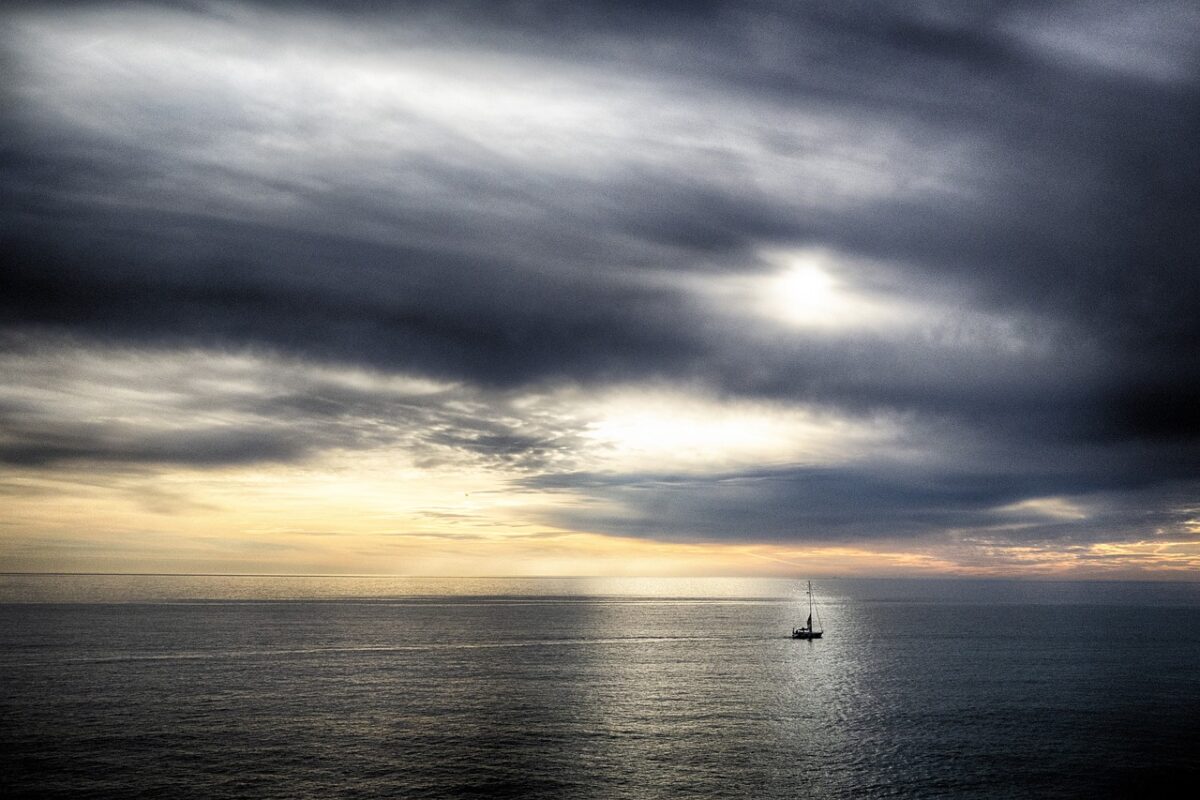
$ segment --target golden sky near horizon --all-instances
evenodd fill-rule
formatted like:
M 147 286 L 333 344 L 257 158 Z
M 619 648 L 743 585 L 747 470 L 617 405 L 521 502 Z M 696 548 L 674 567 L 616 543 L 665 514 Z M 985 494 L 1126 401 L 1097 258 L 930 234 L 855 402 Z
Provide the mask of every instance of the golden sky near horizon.
M 1200 564 L 1200 543 L 1139 541 L 1066 546 L 1015 545 L 1002 537 L 1033 521 L 1081 521 L 1091 513 L 1085 501 L 1038 497 L 991 509 L 995 536 L 986 529 L 921 537 L 877 537 L 865 542 L 744 542 L 734 532 L 729 541 L 618 535 L 555 524 L 560 512 L 582 508 L 599 515 L 607 502 L 583 488 L 544 488 L 521 484 L 530 474 L 529 464 L 481 457 L 476 450 L 437 442 L 435 434 L 455 429 L 436 417 L 423 419 L 417 432 L 407 420 L 357 419 L 341 446 L 319 451 L 295 463 L 204 466 L 110 462 L 7 467 L 0 475 L 6 506 L 0 550 L 5 571 L 170 572 L 443 575 L 1011 575 L 1050 577 L 1189 577 Z M 615 478 L 638 471 L 702 480 L 764 465 L 844 466 L 884 448 L 917 464 L 931 456 L 905 440 L 903 419 L 852 420 L 776 404 L 746 403 L 663 391 L 617 391 L 606 395 L 560 390 L 505 399 L 491 414 L 521 409 L 525 419 L 539 419 L 542 437 L 570 444 L 555 456 L 559 469 Z M 63 348 L 47 370 L 44 356 L 6 361 L 11 374 L 27 374 L 24 388 L 0 393 L 6 401 L 35 400 L 46 418 L 83 419 L 102 427 L 110 441 L 204 423 L 215 433 L 256 420 L 245 400 L 259 397 L 265 372 L 278 392 L 284 376 L 322 383 L 308 398 L 348 387 L 409 402 L 435 397 L 482 416 L 478 398 L 466 403 L 450 385 L 371 372 L 266 363 L 257 357 L 195 352 L 183 355 L 107 350 L 88 352 Z M 370 450 L 346 445 L 369 434 L 381 443 Z

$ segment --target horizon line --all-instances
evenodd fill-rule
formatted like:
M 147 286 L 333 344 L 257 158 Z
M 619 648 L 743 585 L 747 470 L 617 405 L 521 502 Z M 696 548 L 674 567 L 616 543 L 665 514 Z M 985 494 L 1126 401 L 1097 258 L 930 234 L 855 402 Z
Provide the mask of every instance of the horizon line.
M 364 578 L 480 580 L 485 579 L 531 579 L 535 580 L 578 579 L 735 579 L 800 580 L 808 576 L 762 575 L 613 575 L 591 574 L 551 575 L 428 575 L 385 573 L 230 573 L 208 572 L 121 572 L 61 571 L 0 571 L 0 577 L 234 577 L 257 578 Z M 1190 579 L 1175 577 L 1168 578 L 1126 577 L 1077 577 L 1034 575 L 1019 576 L 1015 575 L 989 576 L 985 575 L 931 574 L 927 575 L 832 575 L 819 578 L 823 580 L 941 580 L 1059 582 L 1072 583 L 1112 583 L 1123 582 L 1200 584 L 1200 576 Z

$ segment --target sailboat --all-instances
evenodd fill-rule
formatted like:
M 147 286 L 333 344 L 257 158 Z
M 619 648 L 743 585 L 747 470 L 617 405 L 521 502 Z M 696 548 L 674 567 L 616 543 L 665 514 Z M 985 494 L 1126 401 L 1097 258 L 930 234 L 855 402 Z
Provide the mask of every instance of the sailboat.
M 814 622 L 813 620 L 814 608 L 811 581 L 808 581 L 806 593 L 808 597 L 809 613 L 807 621 L 804 626 L 793 628 L 792 635 L 792 639 L 804 639 L 809 640 L 821 638 L 823 634 L 823 630 L 818 613 L 817 620 L 817 627 L 814 627 Z

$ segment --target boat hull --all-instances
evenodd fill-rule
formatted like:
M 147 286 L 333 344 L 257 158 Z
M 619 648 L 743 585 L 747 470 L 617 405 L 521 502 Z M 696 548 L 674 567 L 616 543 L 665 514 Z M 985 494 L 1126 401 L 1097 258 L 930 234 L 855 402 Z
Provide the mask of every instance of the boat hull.
M 824 632 L 818 631 L 819 632 L 799 631 L 793 631 L 792 638 L 809 640 L 822 638 Z

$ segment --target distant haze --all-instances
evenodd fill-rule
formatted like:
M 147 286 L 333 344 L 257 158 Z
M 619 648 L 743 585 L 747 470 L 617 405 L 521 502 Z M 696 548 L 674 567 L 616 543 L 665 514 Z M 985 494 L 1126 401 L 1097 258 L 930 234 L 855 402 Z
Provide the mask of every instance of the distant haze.
M 286 3 L 9 3 L 0 13 L 0 242 L 0 570 L 435 574 L 987 574 L 1082 577 L 1194 577 L 1200 559 L 1200 8 L 1194 3 L 514 2 Z

